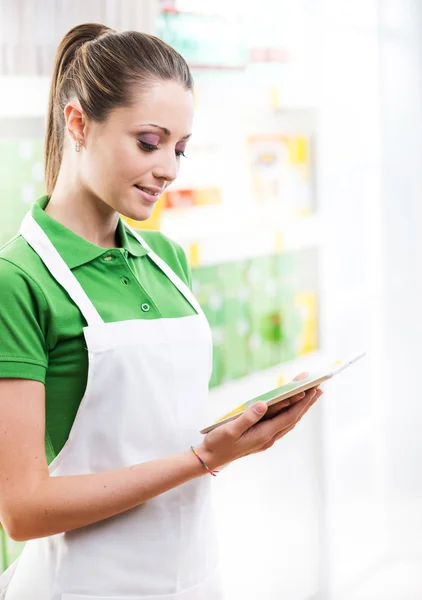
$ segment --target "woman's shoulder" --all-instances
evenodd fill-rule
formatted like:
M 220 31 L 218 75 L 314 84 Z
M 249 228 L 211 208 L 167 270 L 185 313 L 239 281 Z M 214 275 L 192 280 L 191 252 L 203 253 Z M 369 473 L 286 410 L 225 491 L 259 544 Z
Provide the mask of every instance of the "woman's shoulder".
M 20 272 L 25 272 L 29 273 L 33 272 L 34 265 L 37 263 L 37 257 L 26 241 L 21 235 L 17 235 L 2 246 L 0 246 L 0 273 L 2 277 L 14 276 L 13 273 Z
M 48 306 L 43 289 L 43 275 L 45 271 L 41 260 L 21 235 L 17 235 L 0 248 L 0 283 L 1 297 L 3 301 L 3 308 L 6 301 L 12 304 L 13 298 L 21 304 L 26 302 L 27 304 L 33 306 L 35 302 L 39 306 L 47 310 Z

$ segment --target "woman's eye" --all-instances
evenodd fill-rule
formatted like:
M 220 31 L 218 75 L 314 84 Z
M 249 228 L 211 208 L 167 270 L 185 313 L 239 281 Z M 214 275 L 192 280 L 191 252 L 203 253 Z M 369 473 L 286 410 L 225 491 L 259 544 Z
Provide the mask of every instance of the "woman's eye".
M 152 152 L 159 149 L 158 145 L 147 142 L 143 140 L 138 140 L 138 143 L 141 148 L 144 152 Z M 184 152 L 184 150 L 176 148 L 175 153 L 177 157 L 181 157 L 182 156 L 186 158 L 186 156 Z
M 158 149 L 158 146 L 156 145 L 151 144 L 141 140 L 138 140 L 138 142 L 141 148 L 146 152 L 151 152 Z

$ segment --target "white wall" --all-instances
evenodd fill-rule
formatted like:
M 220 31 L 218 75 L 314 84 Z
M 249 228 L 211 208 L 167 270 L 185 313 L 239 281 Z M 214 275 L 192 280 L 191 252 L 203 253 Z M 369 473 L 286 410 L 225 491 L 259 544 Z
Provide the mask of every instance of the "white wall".
M 392 539 L 397 553 L 422 553 L 422 435 L 422 404 L 420 400 L 420 386 L 413 380 L 420 372 L 422 329 L 421 311 L 422 301 L 421 259 L 422 253 L 422 177 L 421 173 L 422 155 L 422 105 L 421 36 L 422 26 L 421 3 L 417 0 L 384 1 L 380 3 L 381 32 L 382 160 L 384 245 L 385 267 L 385 323 L 388 384 L 385 399 L 387 417 L 386 428 L 387 444 L 386 455 L 389 510 Z
M 422 187 L 421 164 L 422 155 L 421 4 L 418 0 L 365 0 L 351 3 L 344 0 L 321 0 L 323 46 L 319 133 L 319 186 L 321 207 L 327 216 L 327 240 L 324 264 L 325 281 L 324 326 L 326 348 L 364 336 L 370 352 L 365 372 L 331 388 L 324 402 L 323 432 L 325 480 L 325 559 L 320 599 L 344 599 L 355 586 L 385 569 L 385 576 L 401 559 L 415 565 L 422 557 L 422 479 L 419 475 L 422 459 L 422 409 L 418 389 L 411 377 L 419 372 L 422 292 L 419 263 L 422 249 Z M 410 581 L 404 581 L 387 596 L 393 600 L 402 600 Z M 358 598 L 385 598 L 388 590 L 381 588 Z
M 321 407 L 323 414 L 322 435 L 324 483 L 324 513 L 320 600 L 343 599 L 347 591 L 383 558 L 385 552 L 384 487 L 382 462 L 383 436 L 377 420 L 380 397 L 373 380 L 384 366 L 378 357 L 382 346 L 377 335 L 381 328 L 379 308 L 381 284 L 378 272 L 381 254 L 378 53 L 377 8 L 375 0 L 368 0 L 352 3 L 345 0 L 321 0 L 318 4 L 320 8 L 321 62 L 319 117 L 317 125 L 318 193 L 326 234 L 322 264 L 323 270 L 322 329 L 324 350 L 329 352 L 363 348 L 369 350 L 366 361 L 328 386 Z

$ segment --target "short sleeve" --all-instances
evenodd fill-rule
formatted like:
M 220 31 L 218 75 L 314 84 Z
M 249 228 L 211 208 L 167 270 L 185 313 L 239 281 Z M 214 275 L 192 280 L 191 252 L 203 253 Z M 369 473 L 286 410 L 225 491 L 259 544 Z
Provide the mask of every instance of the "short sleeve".
M 45 383 L 48 360 L 46 337 L 48 329 L 48 306 L 42 291 L 29 275 L 17 266 L 5 259 L 0 259 L 0 378 L 15 378 L 36 380 Z

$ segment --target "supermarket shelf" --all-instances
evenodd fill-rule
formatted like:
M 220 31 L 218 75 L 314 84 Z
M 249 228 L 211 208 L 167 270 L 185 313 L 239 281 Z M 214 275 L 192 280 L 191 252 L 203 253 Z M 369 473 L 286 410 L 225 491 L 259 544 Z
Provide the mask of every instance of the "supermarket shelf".
M 41 76 L 0 76 L 0 118 L 11 118 L 44 117 L 46 112 L 50 81 L 49 77 Z M 315 103 L 309 102 L 309 95 L 302 95 L 296 97 L 290 87 L 282 90 L 264 85 L 260 94 L 252 94 L 247 91 L 256 90 L 256 81 L 248 87 L 244 84 L 237 89 L 233 88 L 226 94 L 225 101 L 235 105 L 240 102 L 247 102 L 252 107 L 261 106 L 273 109 L 275 113 L 289 113 L 293 115 L 298 113 L 309 114 L 315 114 Z M 199 65 L 192 64 L 191 69 L 206 72 L 215 70 L 232 73 L 237 72 L 242 73 L 246 70 L 244 65 L 221 66 L 217 65 Z M 204 95 L 211 93 L 201 80 L 196 86 L 197 92 L 201 99 L 200 104 L 208 105 L 215 102 L 216 98 L 212 95 L 208 102 L 205 101 Z
M 25 118 L 44 117 L 47 109 L 48 101 L 49 85 L 50 81 L 48 77 L 19 77 L 5 76 L 0 78 L 0 118 Z
M 260 215 L 234 218 L 226 217 L 219 207 L 195 207 L 185 211 L 168 211 L 176 214 L 163 217 L 161 231 L 181 244 L 189 256 L 192 267 L 202 266 L 244 259 L 279 252 L 306 248 L 319 247 L 323 241 L 323 228 L 321 218 L 315 214 L 303 217 L 291 218 L 264 218 Z
M 326 355 L 321 350 L 302 356 L 298 358 L 252 374 L 240 379 L 228 382 L 216 388 L 210 390 L 209 397 L 208 418 L 212 421 L 220 417 L 237 405 L 278 386 L 284 381 L 288 381 L 303 371 L 311 371 L 318 368 L 324 361 Z
M 162 226 L 163 230 L 171 228 L 181 240 L 190 241 L 199 241 L 226 235 L 231 235 L 244 232 L 250 234 L 261 230 L 275 232 L 282 230 L 286 232 L 292 231 L 290 237 L 295 237 L 301 233 L 312 233 L 321 228 L 321 219 L 317 213 L 311 213 L 296 216 L 285 214 L 271 206 L 267 207 L 243 207 L 241 212 L 238 207 L 224 207 L 220 205 L 203 205 L 167 210 L 162 213 Z
M 260 233 L 249 234 L 245 233 L 234 235 L 219 236 L 213 239 L 186 245 L 182 244 L 187 252 L 191 267 L 205 266 L 257 257 L 286 251 L 297 250 L 319 246 L 319 242 L 306 236 L 303 236 L 292 239 L 292 243 L 285 239 L 288 237 L 282 232 L 268 232 L 264 231 Z

